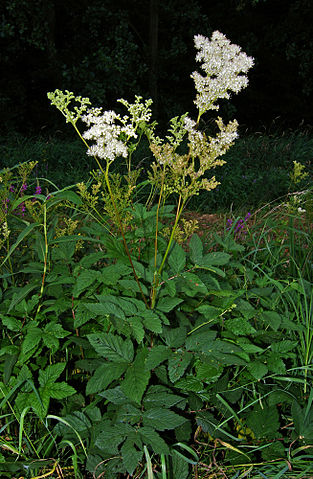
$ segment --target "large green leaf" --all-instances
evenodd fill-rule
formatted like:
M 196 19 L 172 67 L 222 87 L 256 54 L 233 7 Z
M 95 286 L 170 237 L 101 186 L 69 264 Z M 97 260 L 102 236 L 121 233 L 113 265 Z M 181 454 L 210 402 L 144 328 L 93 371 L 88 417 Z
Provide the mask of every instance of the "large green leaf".
M 169 454 L 169 449 L 166 443 L 152 427 L 144 426 L 146 427 L 141 427 L 138 431 L 142 439 L 143 443 L 144 443 L 151 446 L 153 450 L 154 453 L 159 454 Z
M 152 427 L 157 430 L 161 431 L 170 429 L 174 429 L 179 426 L 183 424 L 186 420 L 184 417 L 180 416 L 172 411 L 168 409 L 164 408 L 151 408 L 144 412 L 143 417 L 143 425 Z
M 200 266 L 220 266 L 224 265 L 228 263 L 231 257 L 231 255 L 227 253 L 223 252 L 212 252 L 205 255 L 202 260 Z
M 48 365 L 46 369 L 44 370 L 40 370 L 39 373 L 39 383 L 42 388 L 48 384 L 52 384 L 56 382 L 56 381 L 60 376 L 64 370 L 66 365 L 66 363 L 55 363 L 57 364 Z
M 132 475 L 142 457 L 143 453 L 142 451 L 138 451 L 134 446 L 134 442 L 130 440 L 126 440 L 121 449 L 123 463 L 127 471 L 130 475 Z
M 252 376 L 258 380 L 259 380 L 267 374 L 268 370 L 267 366 L 262 362 L 258 361 L 251 361 L 247 366 L 247 368 L 252 375 Z
M 157 345 L 151 347 L 148 352 L 145 363 L 145 368 L 148 370 L 154 369 L 156 367 L 168 358 L 172 353 L 171 349 L 167 346 L 163 345 Z
M 302 408 L 300 406 L 296 401 L 293 401 L 291 410 L 292 416 L 294 423 L 295 431 L 300 438 L 306 441 L 313 441 L 313 411 L 312 404 L 310 407 Z
M 144 402 L 145 409 L 160 407 L 170 408 L 172 406 L 184 400 L 183 397 L 172 393 L 170 389 L 164 386 L 160 385 L 152 385 L 148 390 L 144 397 L 143 404 Z
M 162 297 L 162 299 L 161 297 L 157 303 L 156 308 L 156 309 L 166 313 L 170 312 L 173 309 L 181 303 L 183 302 L 183 299 L 177 298 L 166 297 Z
M 180 273 L 185 268 L 186 262 L 186 254 L 184 250 L 180 245 L 176 243 L 172 249 L 168 258 L 168 262 L 172 270 L 175 274 Z
M 175 351 L 169 359 L 168 364 L 168 373 L 170 381 L 173 383 L 180 379 L 186 370 L 193 358 L 193 354 L 187 351 Z
M 124 372 L 127 367 L 127 363 L 115 363 L 109 362 L 111 363 L 106 363 L 97 368 L 94 374 L 90 379 L 87 384 L 86 389 L 86 394 L 94 394 L 104 390 L 111 384 L 114 380 L 119 379 Z
M 49 386 L 47 386 L 48 392 L 51 398 L 57 399 L 59 400 L 64 399 L 76 393 L 76 391 L 73 387 L 66 383 L 67 382 L 61 381 L 63 382 L 58 382 L 54 384 L 49 384 Z
M 145 361 L 147 354 L 147 349 L 143 349 L 138 352 L 134 361 L 127 369 L 126 371 L 124 380 L 121 383 L 121 388 L 124 393 L 128 398 L 139 404 L 144 393 L 149 382 L 150 376 L 150 371 L 145 369 Z
M 105 303 L 99 302 L 101 303 L 83 303 L 84 307 L 93 313 L 101 316 L 109 314 L 113 315 L 120 319 L 125 319 L 125 315 L 122 309 L 115 304 L 109 301 Z
M 134 350 L 132 342 L 130 339 L 123 340 L 120 336 L 115 335 L 111 333 L 94 333 L 87 335 L 89 341 L 99 355 L 111 361 L 116 362 L 126 362 L 131 363 L 133 359 L 134 355 Z
M 101 274 L 100 272 L 88 269 L 89 270 L 84 270 L 80 272 L 78 278 L 77 276 L 76 282 L 72 290 L 73 294 L 74 297 L 78 297 L 81 293 L 89 287 L 98 279 Z
M 191 259 L 194 264 L 201 264 L 203 257 L 203 245 L 201 240 L 197 234 L 193 234 L 193 235 L 190 240 L 189 245 L 190 251 L 190 255 Z

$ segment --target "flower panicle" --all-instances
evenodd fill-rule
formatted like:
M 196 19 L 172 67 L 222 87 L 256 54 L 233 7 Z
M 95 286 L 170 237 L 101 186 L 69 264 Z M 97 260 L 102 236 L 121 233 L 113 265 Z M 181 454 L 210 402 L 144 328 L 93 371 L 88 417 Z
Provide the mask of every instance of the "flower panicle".
M 215 103 L 219 99 L 229 99 L 231 92 L 238 93 L 248 85 L 248 79 L 246 75 L 247 71 L 254 65 L 254 59 L 246 55 L 238 45 L 232 44 L 220 31 L 214 31 L 210 40 L 202 35 L 196 35 L 194 38 L 194 43 L 197 50 L 196 60 L 202 63 L 201 67 L 205 74 L 204 76 L 197 72 L 193 72 L 191 77 L 194 81 L 197 93 L 195 103 L 199 111 L 199 117 L 206 111 L 211 110 L 219 110 L 219 105 Z

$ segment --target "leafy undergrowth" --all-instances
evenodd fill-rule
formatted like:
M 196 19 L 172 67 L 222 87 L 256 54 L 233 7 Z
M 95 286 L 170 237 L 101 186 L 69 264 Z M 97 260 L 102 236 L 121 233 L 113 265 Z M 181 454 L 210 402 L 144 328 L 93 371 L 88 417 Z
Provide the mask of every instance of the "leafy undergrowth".
M 1 263 L 1 310 L 2 334 L 0 347 L 2 378 L 0 385 L 1 477 L 101 478 L 136 477 L 173 478 L 312 477 L 313 420 L 312 361 L 313 354 L 312 229 L 305 215 L 297 216 L 275 210 L 249 215 L 246 221 L 237 218 L 217 223 L 215 230 L 192 235 L 186 243 L 174 242 L 161 276 L 155 306 L 151 309 L 150 296 L 155 271 L 154 252 L 156 206 L 148 211 L 142 204 L 132 205 L 130 227 L 125 231 L 137 281 L 122 243 L 111 224 L 108 230 L 77 210 L 82 206 L 81 198 L 72 191 L 62 191 L 47 199 L 38 194 L 29 199 L 27 215 L 12 214 L 10 245 L 3 244 Z M 173 218 L 173 207 L 165 206 L 159 227 L 157 267 L 166 248 L 166 226 Z M 36 206 L 38 218 L 34 220 Z

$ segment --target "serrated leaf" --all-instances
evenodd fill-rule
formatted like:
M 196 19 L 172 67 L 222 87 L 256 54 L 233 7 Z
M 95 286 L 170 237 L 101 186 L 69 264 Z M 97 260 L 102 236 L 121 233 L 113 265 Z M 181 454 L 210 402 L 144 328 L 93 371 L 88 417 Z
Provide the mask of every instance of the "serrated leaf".
M 172 353 L 171 349 L 167 346 L 163 345 L 156 345 L 158 346 L 153 346 L 148 352 L 145 362 L 145 367 L 147 370 L 151 370 L 155 368 L 169 357 Z
M 280 356 L 281 355 L 277 354 L 273 353 L 274 354 L 269 354 L 267 358 L 267 363 L 268 369 L 272 372 L 279 374 L 284 374 L 286 371 L 286 367 L 284 362 Z
M 231 318 L 226 321 L 225 322 L 225 326 L 227 330 L 238 336 L 244 336 L 256 333 L 256 329 L 252 327 L 248 321 L 242 318 Z
M 119 336 L 109 333 L 95 333 L 87 335 L 87 337 L 90 343 L 94 348 L 99 355 L 111 361 L 116 362 L 128 362 L 128 363 L 132 362 L 134 355 L 134 350 L 132 342 L 130 339 L 126 339 L 125 341 Z
M 248 415 L 246 419 L 247 426 L 251 429 L 257 439 L 261 439 L 264 438 L 268 440 L 276 438 L 278 433 L 277 432 L 280 426 L 279 419 L 279 415 L 276 406 L 269 406 L 263 403 L 261 407 L 258 403 Z
M 170 312 L 173 309 L 181 303 L 183 302 L 183 299 L 178 298 L 166 297 L 162 297 L 162 299 L 161 297 L 157 303 L 156 308 L 156 309 L 166 313 Z
M 204 388 L 202 382 L 198 379 L 193 376 L 188 376 L 178 380 L 175 384 L 175 387 L 181 389 L 185 391 L 190 391 L 194 392 L 199 393 L 204 390 Z
M 268 372 L 268 369 L 266 365 L 265 364 L 258 361 L 253 361 L 249 363 L 248 362 L 247 368 L 251 375 L 258 380 L 265 376 Z
M 83 303 L 84 307 L 93 313 L 101 316 L 109 314 L 115 315 L 117 318 L 121 319 L 125 319 L 125 315 L 122 309 L 120 308 L 115 304 L 111 302 L 101 303 Z
M 186 254 L 184 250 L 180 245 L 176 243 L 172 249 L 170 254 L 168 258 L 168 262 L 173 272 L 177 274 L 177 273 L 181 272 L 185 268 L 186 262 Z
M 101 430 L 95 442 L 95 445 L 104 451 L 109 453 L 116 454 L 118 453 L 118 447 L 125 439 L 130 432 L 133 432 L 133 428 L 127 424 L 120 424 L 112 425 L 107 421 L 101 425 Z
M 120 386 L 110 389 L 108 389 L 99 393 L 99 396 L 105 397 L 106 399 L 114 404 L 121 405 L 127 403 L 129 403 L 129 400 L 123 392 Z
M 13 317 L 3 316 L 2 315 L 1 319 L 3 326 L 7 327 L 10 330 L 15 332 L 20 331 L 22 326 L 22 322 Z
M 149 427 L 145 426 L 147 427 L 141 427 L 138 431 L 142 439 L 143 443 L 144 443 L 151 446 L 153 451 L 157 454 L 169 454 L 169 449 L 166 443 L 153 428 Z
M 57 399 L 60 400 L 68 397 L 76 393 L 76 390 L 65 382 L 58 382 L 53 384 L 49 384 L 48 389 L 49 394 L 51 398 Z
M 97 299 L 103 304 L 108 304 L 112 303 L 122 310 L 126 317 L 127 316 L 135 315 L 139 312 L 138 311 L 135 304 L 127 298 L 119 296 L 118 297 L 113 295 L 96 295 Z
M 168 373 L 170 381 L 173 383 L 180 379 L 186 370 L 192 360 L 193 356 L 190 352 L 186 351 L 175 351 L 170 358 L 168 362 Z
M 55 322 L 50 322 L 45 326 L 44 331 L 45 334 L 52 334 L 56 337 L 59 338 L 63 338 L 71 334 L 70 333 L 70 332 L 63 329 L 63 327 L 59 324 Z
M 180 402 L 185 398 L 171 393 L 171 390 L 165 387 L 160 385 L 151 386 L 145 395 L 144 400 L 144 405 L 146 409 L 158 407 L 162 407 L 169 408 Z
M 177 454 L 174 449 L 172 456 L 172 463 L 173 479 L 186 479 L 189 475 L 189 468 L 188 464 L 184 458 Z
M 283 354 L 288 352 L 294 349 L 298 344 L 298 343 L 299 342 L 286 339 L 286 340 L 280 342 L 272 343 L 271 348 L 271 349 L 274 353 L 278 353 Z
M 186 327 L 182 326 L 181 327 L 175 328 L 166 328 L 163 333 L 165 341 L 167 345 L 174 348 L 178 348 L 182 346 L 184 343 L 186 339 L 187 333 Z
M 294 423 L 295 431 L 300 438 L 309 441 L 313 441 L 313 411 L 312 406 L 308 411 L 300 406 L 296 401 L 293 401 L 291 410 L 292 416 Z
M 138 343 L 142 343 L 145 333 L 143 326 L 142 321 L 140 317 L 129 317 L 127 321 L 127 322 L 131 329 L 132 334 Z
M 186 272 L 181 274 L 180 280 L 178 284 L 182 292 L 186 293 L 189 296 L 194 296 L 198 294 L 207 294 L 208 292 L 206 285 L 205 285 L 199 277 L 195 274 L 190 272 Z
M 56 382 L 56 381 L 60 376 L 64 370 L 66 365 L 66 363 L 55 363 L 57 364 L 48 365 L 44 371 L 42 370 L 39 371 L 39 383 L 42 388 L 48 384 L 52 384 Z
M 280 314 L 275 311 L 263 311 L 260 316 L 261 321 L 262 320 L 271 327 L 274 331 L 278 331 L 279 328 L 281 323 L 282 318 Z
M 33 327 L 29 327 L 26 335 L 23 341 L 22 346 L 22 350 L 21 352 L 23 356 L 27 355 L 30 351 L 35 350 L 37 349 L 39 344 L 42 337 L 42 330 L 35 326 Z
M 162 323 L 159 317 L 156 315 L 149 317 L 149 315 L 145 315 L 145 316 L 143 319 L 143 323 L 146 329 L 153 332 L 157 334 L 160 334 L 162 331 Z
M 197 234 L 193 234 L 193 235 L 190 240 L 189 244 L 190 254 L 191 259 L 194 264 L 200 264 L 202 260 L 203 256 L 203 245 L 201 240 Z
M 127 367 L 127 363 L 115 363 L 109 362 L 111 363 L 103 364 L 97 368 L 93 376 L 89 380 L 86 387 L 86 394 L 94 394 L 104 390 L 111 384 L 114 380 L 119 379 L 124 372 Z
M 84 268 L 89 268 L 96 263 L 101 260 L 103 260 L 103 252 L 99 251 L 101 252 L 91 253 L 83 256 L 83 258 L 79 261 L 78 265 Z
M 217 333 L 215 331 L 211 331 L 204 327 L 203 327 L 188 336 L 186 340 L 186 348 L 187 350 L 196 351 L 202 350 L 208 343 L 209 342 L 210 343 L 215 340 L 216 336 Z
M 185 418 L 180 416 L 172 411 L 168 409 L 162 408 L 151 408 L 143 413 L 143 422 L 144 426 L 148 426 L 152 427 L 157 430 L 161 431 L 169 429 L 174 429 L 179 426 L 183 424 L 186 420 Z
M 143 453 L 142 451 L 138 451 L 134 446 L 133 441 L 129 440 L 126 440 L 121 449 L 121 451 L 123 463 L 127 471 L 130 475 L 132 475 L 142 457 Z
M 149 382 L 150 376 L 150 371 L 145 370 L 145 361 L 147 354 L 147 349 L 143 349 L 138 352 L 134 361 L 127 369 L 126 371 L 124 380 L 121 383 L 121 388 L 124 393 L 128 398 L 139 404 L 144 393 Z
M 80 294 L 90 286 L 96 281 L 100 274 L 98 271 L 94 271 L 89 269 L 88 270 L 84 270 L 80 272 L 72 291 L 73 291 L 73 296 L 77 298 Z
M 200 265 L 203 266 L 219 266 L 224 265 L 228 263 L 231 257 L 231 255 L 227 253 L 221 252 L 213 252 L 206 254 L 203 258 Z

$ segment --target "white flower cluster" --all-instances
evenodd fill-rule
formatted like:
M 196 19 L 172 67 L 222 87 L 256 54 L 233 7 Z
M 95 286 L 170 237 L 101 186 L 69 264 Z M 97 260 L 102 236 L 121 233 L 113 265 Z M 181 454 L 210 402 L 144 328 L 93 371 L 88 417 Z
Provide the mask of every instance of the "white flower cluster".
M 232 44 L 220 31 L 215 31 L 212 35 L 211 40 L 201 35 L 195 35 L 194 40 L 195 46 L 199 51 L 196 56 L 196 61 L 203 62 L 201 66 L 207 76 L 203 76 L 197 72 L 193 72 L 191 76 L 193 78 L 197 92 L 195 103 L 201 116 L 206 111 L 210 109 L 218 110 L 219 106 L 214 103 L 219 99 L 223 98 L 230 99 L 230 92 L 237 93 L 248 85 L 248 80 L 245 74 L 252 67 L 254 62 L 253 58 L 246 55 L 238 45 Z
M 93 156 L 113 162 L 115 158 L 121 156 L 126 158 L 128 154 L 127 146 L 124 141 L 120 140 L 123 133 L 128 137 L 132 137 L 136 138 L 137 136 L 133 127 L 127 123 L 128 117 L 121 118 L 120 116 L 113 111 L 106 111 L 102 113 L 102 108 L 93 108 L 88 111 L 87 115 L 82 116 L 82 120 L 90 127 L 83 135 L 83 138 L 87 140 L 93 140 L 97 142 L 89 148 L 87 152 L 88 155 Z
M 87 154 L 91 156 L 96 156 L 100 159 L 104 159 L 112 163 L 115 158 L 121 156 L 125 158 L 128 156 L 128 149 L 126 143 L 131 138 L 137 138 L 136 130 L 142 124 L 150 121 L 152 113 L 150 107 L 152 100 L 146 100 L 145 103 L 141 103 L 142 97 L 136 96 L 135 104 L 131 104 L 123 99 L 117 100 L 121 103 L 128 109 L 130 116 L 126 115 L 122 117 L 113 111 L 106 111 L 102 112 L 102 108 L 92 108 L 81 118 L 90 128 L 82 135 L 85 140 L 93 140 L 97 142 L 88 149 Z

